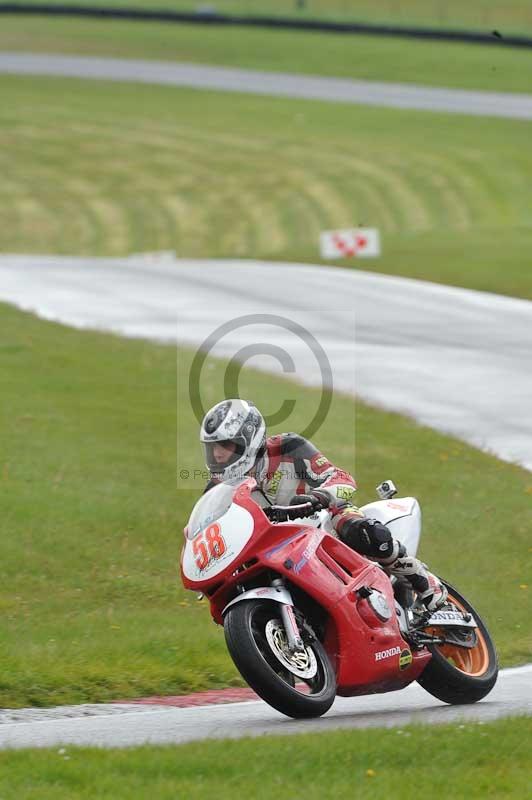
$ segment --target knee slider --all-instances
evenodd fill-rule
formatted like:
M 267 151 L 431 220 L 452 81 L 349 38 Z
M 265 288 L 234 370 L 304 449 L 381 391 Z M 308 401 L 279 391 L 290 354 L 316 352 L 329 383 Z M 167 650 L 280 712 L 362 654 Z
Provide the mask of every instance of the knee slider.
M 390 558 L 393 554 L 393 549 L 394 541 L 388 528 L 380 523 L 376 522 L 371 526 L 372 550 L 371 556 L 379 558 Z

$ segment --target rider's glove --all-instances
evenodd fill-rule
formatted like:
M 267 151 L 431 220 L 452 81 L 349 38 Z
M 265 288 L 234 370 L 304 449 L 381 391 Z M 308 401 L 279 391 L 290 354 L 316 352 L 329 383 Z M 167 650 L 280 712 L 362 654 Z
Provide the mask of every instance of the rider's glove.
M 324 504 L 323 499 L 313 493 L 311 494 L 297 494 L 292 497 L 289 503 L 291 505 L 299 505 L 307 503 L 310 503 L 315 511 L 317 511 L 324 507 L 324 505 L 328 505 L 328 503 Z

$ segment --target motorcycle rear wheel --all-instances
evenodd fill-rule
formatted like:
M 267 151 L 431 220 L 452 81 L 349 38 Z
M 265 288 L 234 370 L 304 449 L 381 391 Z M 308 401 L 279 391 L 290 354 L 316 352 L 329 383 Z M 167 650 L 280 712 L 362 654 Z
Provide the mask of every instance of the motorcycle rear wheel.
M 299 675 L 289 670 L 294 656 L 281 648 L 283 632 L 279 603 L 255 599 L 238 603 L 229 609 L 224 619 L 224 632 L 229 653 L 243 678 L 260 697 L 283 714 L 295 718 L 308 718 L 321 716 L 332 706 L 336 695 L 336 683 L 335 674 L 325 650 L 317 639 L 306 643 L 305 652 L 293 666 Z M 275 641 L 281 645 L 276 649 Z
M 431 661 L 418 679 L 418 683 L 428 692 L 444 702 L 451 704 L 469 704 L 479 701 L 489 693 L 497 681 L 498 671 L 497 654 L 489 633 L 483 621 L 472 606 L 454 587 L 443 581 L 448 590 L 448 601 L 464 612 L 471 613 L 477 622 L 476 643 L 473 648 L 465 648 L 455 644 L 433 645 L 427 646 L 433 655 Z M 426 631 L 433 634 L 444 633 L 443 629 L 431 628 Z

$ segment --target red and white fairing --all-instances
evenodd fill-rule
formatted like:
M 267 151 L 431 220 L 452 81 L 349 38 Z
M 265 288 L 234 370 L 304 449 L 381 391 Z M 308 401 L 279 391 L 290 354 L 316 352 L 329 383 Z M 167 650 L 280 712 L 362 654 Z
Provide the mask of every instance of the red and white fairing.
M 254 499 L 256 484 L 252 478 L 233 485 L 221 484 L 209 490 L 197 503 L 187 527 L 181 566 L 183 582 L 186 588 L 204 593 L 208 596 L 214 621 L 223 625 L 225 612 L 235 604 L 262 598 L 285 605 L 293 606 L 292 591 L 297 588 L 310 596 L 323 611 L 325 623 L 322 642 L 336 674 L 336 692 L 341 695 L 365 694 L 399 689 L 417 678 L 430 658 L 428 650 L 412 651 L 403 637 L 395 607 L 393 588 L 388 577 L 379 566 L 358 554 L 322 527 L 321 511 L 317 518 L 281 523 L 272 523 Z M 404 525 L 415 531 L 418 520 L 415 501 L 393 500 L 396 505 L 406 502 L 403 509 L 386 506 L 387 501 L 369 505 L 374 514 L 387 518 L 392 526 L 404 518 Z M 280 579 L 281 587 L 272 583 L 271 574 Z
M 250 512 L 243 507 L 232 502 L 235 488 L 232 484 L 219 484 L 213 488 L 197 502 L 192 512 L 185 534 L 185 545 L 182 558 L 182 569 L 185 577 L 195 582 L 208 580 L 223 572 L 243 551 L 251 538 L 254 528 L 254 521 Z

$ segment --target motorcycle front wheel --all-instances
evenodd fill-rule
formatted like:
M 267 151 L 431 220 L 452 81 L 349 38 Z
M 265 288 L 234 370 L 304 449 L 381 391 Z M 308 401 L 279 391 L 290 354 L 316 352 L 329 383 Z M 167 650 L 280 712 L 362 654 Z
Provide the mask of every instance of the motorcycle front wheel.
M 464 629 L 464 642 L 469 643 L 467 647 L 454 643 L 427 646 L 433 655 L 431 661 L 418 679 L 418 683 L 428 692 L 444 702 L 451 704 L 467 704 L 477 702 L 487 695 L 495 685 L 498 674 L 498 667 L 496 651 L 487 628 L 470 603 L 449 584 L 443 581 L 448 590 L 448 601 L 462 612 L 472 614 L 478 626 L 474 631 L 474 638 L 472 642 L 467 642 L 467 637 L 471 635 L 470 629 Z M 427 628 L 428 634 L 445 636 L 445 628 Z
M 295 718 L 307 718 L 321 716 L 332 706 L 336 695 L 336 683 L 335 674 L 325 650 L 320 642 L 315 638 L 305 643 L 304 650 L 292 654 L 289 649 L 278 603 L 254 599 L 240 602 L 230 608 L 224 617 L 224 632 L 229 653 L 243 678 L 260 697 L 283 714 Z

